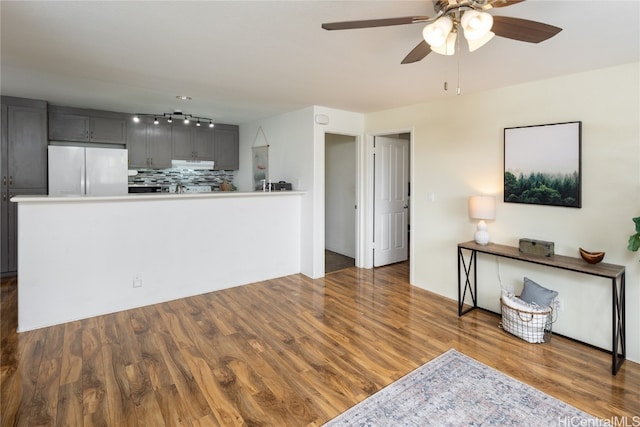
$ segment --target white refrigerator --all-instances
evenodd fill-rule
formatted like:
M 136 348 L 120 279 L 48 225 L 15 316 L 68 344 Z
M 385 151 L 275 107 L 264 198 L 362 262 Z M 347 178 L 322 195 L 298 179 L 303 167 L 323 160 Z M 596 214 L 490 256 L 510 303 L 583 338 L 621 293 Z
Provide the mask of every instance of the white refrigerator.
M 74 196 L 78 195 L 97 196 L 119 195 L 128 194 L 128 153 L 127 149 L 63 146 L 49 145 L 48 150 L 48 176 L 49 196 Z

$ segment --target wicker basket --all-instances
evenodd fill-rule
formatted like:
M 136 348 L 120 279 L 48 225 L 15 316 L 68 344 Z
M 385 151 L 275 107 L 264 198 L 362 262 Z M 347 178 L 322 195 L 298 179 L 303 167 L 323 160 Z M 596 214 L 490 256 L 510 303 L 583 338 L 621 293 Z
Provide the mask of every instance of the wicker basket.
M 534 312 L 521 310 L 507 305 L 501 297 L 500 301 L 501 305 L 502 319 L 499 326 L 506 331 L 530 343 L 538 343 L 549 342 L 552 335 L 553 315 L 553 311 L 551 307 L 544 311 L 538 311 Z

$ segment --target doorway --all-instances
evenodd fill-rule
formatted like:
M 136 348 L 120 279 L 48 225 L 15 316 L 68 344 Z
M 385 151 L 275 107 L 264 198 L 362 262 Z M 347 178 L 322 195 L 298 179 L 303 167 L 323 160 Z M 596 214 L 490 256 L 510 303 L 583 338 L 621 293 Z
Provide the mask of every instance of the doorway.
M 325 133 L 325 273 L 331 272 L 354 266 L 356 255 L 357 172 L 356 154 L 357 140 L 355 136 L 330 133 Z
M 374 155 L 373 168 L 373 181 L 374 185 L 373 194 L 373 266 L 377 267 L 399 262 L 403 262 L 409 260 L 410 224 L 410 169 L 410 146 L 411 133 L 399 133 L 401 134 L 375 136 L 373 140 Z

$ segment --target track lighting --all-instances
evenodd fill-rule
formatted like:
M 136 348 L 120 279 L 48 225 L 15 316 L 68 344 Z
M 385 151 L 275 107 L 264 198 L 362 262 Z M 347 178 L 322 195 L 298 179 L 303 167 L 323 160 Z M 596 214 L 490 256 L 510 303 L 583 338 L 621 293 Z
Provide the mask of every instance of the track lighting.
M 184 113 L 180 110 L 176 110 L 172 113 L 154 114 L 147 114 L 143 113 L 139 114 L 135 114 L 132 118 L 135 123 L 140 122 L 144 117 L 153 118 L 153 124 L 158 125 L 160 122 L 160 118 L 164 118 L 169 124 L 173 123 L 173 118 L 179 119 L 183 121 L 184 125 L 188 125 L 190 122 L 194 121 L 199 128 L 202 122 L 206 123 L 209 122 L 209 127 L 213 129 L 214 124 L 212 119 L 204 117 L 200 117 L 194 116 L 190 114 Z

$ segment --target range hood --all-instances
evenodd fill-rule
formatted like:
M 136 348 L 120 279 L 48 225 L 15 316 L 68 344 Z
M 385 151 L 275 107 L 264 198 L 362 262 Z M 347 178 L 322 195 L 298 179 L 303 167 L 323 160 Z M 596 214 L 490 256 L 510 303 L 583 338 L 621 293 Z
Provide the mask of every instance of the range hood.
M 182 169 L 199 170 L 214 170 L 214 161 L 209 161 L 187 160 L 172 160 L 171 164 L 172 168 Z

